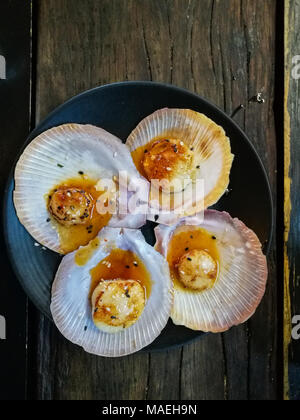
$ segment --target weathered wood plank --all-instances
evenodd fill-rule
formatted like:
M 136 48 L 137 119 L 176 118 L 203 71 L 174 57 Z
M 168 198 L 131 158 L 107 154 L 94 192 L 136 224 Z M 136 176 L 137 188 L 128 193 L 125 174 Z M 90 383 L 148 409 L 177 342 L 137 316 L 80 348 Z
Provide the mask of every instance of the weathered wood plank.
M 296 0 L 287 0 L 285 12 L 285 50 L 286 54 L 285 61 L 285 172 L 285 293 L 285 323 L 284 346 L 285 368 L 285 399 L 300 400 L 300 359 L 299 318 L 293 318 L 300 315 L 300 295 L 299 282 L 300 274 L 299 251 L 300 224 L 299 213 L 299 191 L 300 157 L 299 138 L 300 134 L 299 111 L 300 84 L 299 47 L 300 3 Z M 292 320 L 296 321 L 294 325 L 296 329 L 292 337 Z
M 31 23 L 30 2 L 24 2 L 17 0 L 0 3 L 0 119 L 1 132 L 0 147 L 0 187 L 1 205 L 6 180 L 18 150 L 22 145 L 30 130 L 30 33 Z M 26 345 L 27 337 L 27 300 L 13 273 L 9 264 L 4 243 L 2 226 L 1 222 L 0 233 L 0 265 L 2 270 L 0 289 L 0 315 L 6 319 L 6 337 L 4 341 L 1 332 L 0 345 L 1 382 L 0 389 L 0 399 L 25 399 L 27 390 L 26 372 L 27 364 L 27 350 Z
M 130 1 L 87 1 L 79 7 L 74 8 L 71 1 L 59 1 L 59 9 L 55 0 L 41 2 L 38 15 L 39 25 L 37 97 L 37 119 L 42 118 L 50 110 L 68 98 L 84 90 L 105 83 L 129 79 L 150 79 L 147 45 L 145 44 L 144 31 L 141 19 L 142 2 Z M 92 357 L 65 341 L 50 323 L 41 316 L 40 329 L 37 360 L 39 377 L 37 399 L 145 399 L 148 393 L 153 395 L 152 386 L 156 388 L 156 383 L 151 382 L 151 389 L 147 388 L 149 381 L 149 354 L 138 354 L 125 359 L 113 360 Z M 166 363 L 166 369 L 171 370 L 173 359 L 168 359 Z M 158 373 L 154 356 L 151 371 Z M 76 384 L 80 376 L 81 385 Z M 54 368 L 58 374 L 53 377 Z M 163 383 L 166 390 L 169 384 Z M 87 370 L 90 374 L 86 375 Z
M 244 2 L 245 9 L 243 14 L 245 33 L 248 51 L 248 69 L 247 98 L 251 98 L 259 92 L 262 92 L 265 99 L 265 104 L 249 103 L 245 115 L 245 130 L 254 144 L 267 170 L 273 194 L 274 204 L 276 205 L 276 185 L 277 181 L 276 170 L 277 157 L 276 150 L 276 140 L 274 116 L 275 48 L 275 38 L 276 30 L 275 23 L 276 1 L 256 2 L 249 1 Z M 264 300 L 257 313 L 249 322 L 249 399 L 275 399 L 277 386 L 276 374 L 277 368 L 276 362 L 277 346 L 277 288 L 276 265 L 276 229 L 273 244 L 268 261 L 269 271 L 268 287 Z M 281 118 L 280 109 L 277 117 Z
M 182 349 L 176 349 L 164 352 L 154 353 L 149 356 L 148 386 L 147 389 L 147 400 L 179 400 L 181 397 L 181 375 L 182 353 Z
M 192 27 L 190 45 L 193 45 L 191 62 L 192 66 L 191 74 L 193 78 L 195 91 L 215 102 L 230 114 L 240 104 L 245 105 L 245 110 L 236 116 L 236 120 L 246 132 L 259 152 L 267 169 L 273 190 L 275 203 L 276 177 L 276 143 L 273 110 L 274 90 L 275 32 L 275 1 L 267 1 L 263 3 L 255 1 L 229 1 L 225 10 L 223 1 L 212 1 L 203 6 L 203 2 L 195 2 L 194 18 L 195 23 Z M 223 354 L 225 374 L 224 387 L 224 397 L 231 399 L 263 398 L 270 399 L 276 397 L 276 381 L 274 374 L 276 367 L 276 254 L 274 246 L 269 259 L 270 273 L 267 292 L 263 302 L 254 318 L 246 325 L 230 331 L 223 336 L 223 343 L 219 342 L 219 354 Z M 263 92 L 266 102 L 262 105 L 247 101 L 259 92 Z M 206 340 L 196 344 L 199 348 L 207 344 Z M 208 346 L 206 355 L 210 353 Z
M 229 113 L 242 103 L 247 108 L 235 118 L 249 135 L 260 152 L 268 171 L 275 198 L 276 180 L 276 160 L 273 106 L 274 95 L 275 23 L 275 0 L 229 0 L 225 3 L 218 0 L 119 0 L 85 1 L 75 8 L 71 0 L 43 0 L 39 4 L 38 21 L 37 120 L 41 119 L 53 108 L 80 91 L 108 82 L 137 79 L 170 82 L 201 94 L 217 104 Z M 126 398 L 141 399 L 179 398 L 190 399 L 219 399 L 276 398 L 276 380 L 273 376 L 276 362 L 276 299 L 275 252 L 274 247 L 270 259 L 270 276 L 267 294 L 255 318 L 248 324 L 235 329 L 223 335 L 211 335 L 189 346 L 164 354 L 136 355 L 120 360 L 110 360 L 89 356 L 65 341 L 45 319 L 41 316 L 37 361 L 39 376 L 37 398 L 98 399 Z M 262 105 L 247 101 L 262 89 L 267 102 Z

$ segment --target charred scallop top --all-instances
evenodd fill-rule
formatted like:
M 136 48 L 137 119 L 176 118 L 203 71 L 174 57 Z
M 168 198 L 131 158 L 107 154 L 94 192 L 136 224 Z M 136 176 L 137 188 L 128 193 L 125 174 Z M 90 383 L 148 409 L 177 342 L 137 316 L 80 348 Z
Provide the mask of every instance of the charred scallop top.
M 93 319 L 96 326 L 100 329 L 107 329 L 112 333 L 114 328 L 117 330 L 126 328 L 135 323 L 143 311 L 145 304 L 145 293 L 143 287 L 138 281 L 130 280 L 117 279 L 110 281 L 101 281 L 94 291 L 92 299 L 93 307 Z
M 155 179 L 160 180 L 164 179 L 171 180 L 183 174 L 189 175 L 192 168 L 193 152 L 182 141 L 173 139 L 161 139 L 153 142 L 144 152 L 144 156 L 142 162 L 143 168 L 148 180 Z
M 99 213 L 97 205 L 102 196 L 103 192 L 98 186 L 99 182 L 84 175 L 79 177 L 67 179 L 62 183 L 54 187 L 49 193 L 46 198 L 47 202 L 47 209 L 51 217 L 46 222 L 51 222 L 59 237 L 60 245 L 60 253 L 66 254 L 86 245 L 93 240 L 102 228 L 108 224 L 112 215 L 108 212 L 104 214 L 101 210 Z
M 173 279 L 175 289 L 182 291 L 191 291 L 200 292 L 212 288 L 217 280 L 219 272 L 220 257 L 217 248 L 217 238 L 211 233 L 195 226 L 183 226 L 178 228 L 169 243 L 167 259 L 169 264 L 172 279 Z
M 68 226 L 69 225 L 76 225 L 85 224 L 87 220 L 91 218 L 92 204 L 92 197 L 82 189 L 72 187 L 72 188 L 62 186 L 64 187 L 55 190 L 49 199 L 49 203 L 48 207 L 51 214 L 60 224 Z
M 195 249 L 191 251 L 184 254 L 181 258 L 179 262 L 178 267 L 179 279 L 185 286 L 198 291 L 205 290 L 213 286 L 217 276 L 218 272 L 218 267 L 217 263 L 211 255 L 207 251 Z

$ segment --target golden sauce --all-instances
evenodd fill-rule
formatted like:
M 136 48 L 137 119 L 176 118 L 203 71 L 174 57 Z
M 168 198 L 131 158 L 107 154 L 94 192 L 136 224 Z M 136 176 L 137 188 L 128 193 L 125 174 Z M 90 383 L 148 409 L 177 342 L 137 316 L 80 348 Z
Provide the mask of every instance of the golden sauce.
M 86 265 L 100 245 L 100 240 L 97 236 L 95 239 L 91 240 L 89 244 L 86 246 L 78 250 L 75 256 L 75 262 L 78 266 L 82 266 Z
M 196 290 L 189 289 L 182 284 L 179 278 L 178 271 L 176 267 L 183 255 L 192 250 L 203 250 L 209 253 L 214 260 L 215 260 L 219 268 L 220 259 L 217 247 L 217 238 L 211 233 L 201 228 L 189 226 L 180 228 L 170 241 L 167 258 L 169 264 L 171 277 L 174 284 L 174 288 L 183 291 L 198 293 Z M 218 275 L 215 280 L 217 279 Z
M 172 210 L 177 207 L 181 207 L 183 198 L 181 193 L 184 189 L 184 182 L 196 179 L 196 169 L 192 167 L 193 158 L 190 150 L 187 145 L 169 136 L 164 135 L 151 140 L 147 145 L 139 147 L 131 153 L 135 165 L 140 174 L 150 181 L 154 179 L 160 182 L 158 190 L 153 183 L 150 192 L 150 201 L 159 202 L 161 208 L 166 208 Z M 154 143 L 167 139 L 169 140 L 170 146 L 162 145 L 155 146 Z M 157 148 L 152 156 L 152 151 L 152 147 Z M 145 161 L 149 171 L 145 170 L 144 165 Z M 157 161 L 155 159 L 158 155 L 161 159 Z M 164 181 L 170 181 L 170 184 L 166 183 Z M 150 178 L 149 173 L 154 175 Z M 161 146 L 161 156 L 159 152 Z M 153 157 L 153 163 L 150 162 Z
M 150 149 L 155 141 L 162 140 L 168 137 L 165 136 L 163 137 L 158 137 L 152 140 L 147 144 L 138 148 L 132 152 L 131 151 L 132 158 L 134 162 L 137 169 L 142 176 L 150 181 L 145 171 L 143 164 L 146 152 L 147 154 Z M 150 201 L 159 201 L 161 207 L 166 207 L 172 210 L 174 209 L 174 199 L 172 195 L 168 194 L 167 196 L 163 194 L 161 190 L 157 191 L 155 188 L 151 188 L 149 197 Z
M 90 297 L 101 280 L 113 280 L 117 279 L 128 280 L 136 280 L 144 287 L 146 298 L 149 298 L 151 293 L 151 277 L 143 263 L 133 252 L 119 249 L 115 249 L 94 268 L 91 271 L 91 276 L 92 280 L 91 284 Z
M 139 173 L 147 179 L 147 175 L 146 174 L 143 166 L 143 162 L 145 155 L 145 154 L 154 142 L 156 140 L 152 140 L 146 145 L 138 148 L 132 152 L 131 151 L 132 158 Z
M 111 218 L 111 214 L 99 214 L 96 208 L 97 200 L 103 192 L 97 191 L 95 187 L 98 181 L 88 179 L 84 176 L 70 179 L 56 186 L 49 193 L 47 200 L 47 206 L 51 196 L 56 189 L 63 187 L 70 187 L 82 189 L 92 197 L 92 206 L 91 217 L 87 219 L 86 223 L 79 225 L 65 226 L 56 221 L 53 217 L 50 216 L 53 224 L 58 233 L 60 240 L 61 253 L 66 254 L 75 250 L 82 246 L 87 245 L 90 241 L 96 237 L 100 230 L 108 224 Z
M 153 139 L 148 143 L 145 145 L 138 148 L 132 152 L 131 153 L 134 162 L 137 169 L 140 173 L 144 177 L 149 180 L 146 173 L 144 169 L 143 163 L 145 158 L 145 155 L 149 152 L 151 148 L 154 143 L 160 140 L 166 140 L 164 139 L 175 140 L 167 136 L 160 136 L 158 137 Z M 157 179 L 161 179 L 164 177 L 157 177 Z

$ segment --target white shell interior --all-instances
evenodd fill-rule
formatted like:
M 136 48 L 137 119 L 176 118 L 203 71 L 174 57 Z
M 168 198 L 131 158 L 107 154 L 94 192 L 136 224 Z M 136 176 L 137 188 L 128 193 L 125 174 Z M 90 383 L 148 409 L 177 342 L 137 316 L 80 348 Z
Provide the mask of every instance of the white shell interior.
M 86 351 L 100 356 L 115 357 L 127 355 L 138 351 L 155 340 L 167 323 L 171 310 L 173 297 L 168 265 L 164 258 L 152 247 L 146 243 L 142 233 L 136 230 L 105 228 L 99 233 L 100 245 L 98 249 L 85 266 L 81 267 L 76 265 L 74 259 L 76 252 L 67 255 L 63 259 L 58 271 L 53 285 L 52 294 L 51 310 L 55 324 L 63 335 L 70 341 L 83 347 Z M 141 316 L 135 324 L 120 332 L 112 334 L 101 332 L 95 326 L 92 319 L 91 304 L 88 298 L 91 280 L 90 271 L 94 267 L 115 248 L 133 251 L 144 263 L 152 279 L 152 291 Z
M 132 152 L 138 148 L 147 144 L 153 139 L 166 136 L 183 140 L 189 147 L 193 147 L 194 151 L 194 162 L 195 168 L 200 165 L 197 175 L 197 179 L 203 180 L 203 192 L 197 206 L 194 200 L 195 194 L 195 183 L 191 184 L 186 188 L 185 197 L 185 205 L 183 209 L 183 214 L 177 214 L 173 211 L 169 212 L 169 216 L 158 211 L 156 211 L 160 216 L 159 223 L 171 225 L 176 221 L 184 216 L 190 216 L 196 212 L 200 212 L 216 203 L 224 193 L 229 183 L 229 173 L 232 163 L 233 155 L 227 156 L 224 152 L 224 144 L 226 149 L 230 147 L 230 143 L 222 127 L 218 126 L 211 120 L 204 115 L 190 110 L 164 108 L 155 112 L 140 122 L 140 124 L 133 131 L 128 138 L 126 143 Z M 216 198 L 210 200 L 209 196 L 212 191 L 219 189 L 221 187 Z M 148 219 L 154 221 L 155 210 L 148 213 Z M 226 179 L 222 179 L 222 174 L 225 167 L 227 170 Z M 158 204 L 150 202 L 150 207 L 156 208 Z M 195 205 L 195 211 L 191 208 Z
M 255 233 L 249 229 L 238 219 L 232 219 L 229 214 L 211 210 L 207 210 L 204 216 L 204 221 L 197 224 L 217 237 L 216 242 L 220 257 L 220 271 L 218 279 L 213 288 L 197 293 L 187 290 L 183 292 L 178 289 L 174 288 L 174 304 L 171 317 L 174 323 L 178 325 L 184 325 L 189 328 L 209 332 L 221 332 L 246 321 L 253 315 L 263 296 L 265 291 L 268 272 L 266 258 L 262 252 L 261 245 Z M 156 229 L 157 243 L 155 248 L 167 258 L 169 243 L 178 228 L 184 225 L 190 226 L 189 218 L 181 220 L 178 224 L 171 227 L 159 225 Z
M 46 223 L 49 216 L 46 206 L 46 195 L 57 185 L 73 177 L 78 177 L 78 172 L 82 170 L 87 177 L 95 180 L 104 179 L 110 179 L 114 176 L 119 176 L 119 171 L 126 171 L 129 182 L 136 186 L 136 194 L 140 201 L 148 198 L 148 186 L 146 181 L 142 179 L 135 167 L 128 149 L 119 139 L 102 129 L 91 125 L 67 124 L 49 130 L 41 134 L 28 145 L 17 164 L 15 172 L 15 181 L 14 202 L 19 219 L 36 241 L 54 251 L 59 252 L 60 246 L 58 234 L 51 223 Z M 140 228 L 145 222 L 146 214 L 129 214 L 123 215 L 118 213 L 111 218 L 110 226 L 117 227 Z

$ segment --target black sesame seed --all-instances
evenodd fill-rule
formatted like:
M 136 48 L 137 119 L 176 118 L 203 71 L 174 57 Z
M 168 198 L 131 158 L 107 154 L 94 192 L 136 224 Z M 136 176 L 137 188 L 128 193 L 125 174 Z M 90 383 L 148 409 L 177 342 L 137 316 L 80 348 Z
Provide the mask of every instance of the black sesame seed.
M 58 163 L 57 164 L 57 165 L 59 168 L 63 168 L 64 166 Z
M 194 147 L 191 147 L 190 150 L 193 151 L 194 149 Z
M 50 194 L 48 198 L 51 200 L 52 196 Z
M 79 171 L 78 174 L 80 175 L 84 175 L 84 172 L 83 171 Z
M 85 326 L 84 329 L 84 331 L 87 331 L 87 328 L 89 327 Z
M 137 267 L 138 267 L 138 263 L 134 263 L 134 266 Z
M 198 165 L 197 167 L 196 165 L 196 169 L 200 169 L 200 165 Z
M 212 239 L 215 240 L 217 239 L 216 236 L 212 236 Z
M 130 269 L 130 266 L 128 265 L 125 266 L 127 267 L 125 268 Z
M 115 316 L 111 316 L 111 319 L 117 319 L 117 317 Z
M 47 220 L 47 222 L 48 224 L 51 220 L 49 217 Z
M 188 246 L 186 249 L 185 247 L 185 251 L 188 251 L 189 250 Z
M 128 290 L 126 290 L 125 295 L 127 298 L 130 298 L 130 294 L 129 296 Z
M 144 153 L 148 153 L 148 150 L 146 149 L 145 148 Z
M 192 261 L 192 259 L 188 257 L 187 259 L 188 261 Z
M 94 312 L 95 314 L 98 310 L 98 308 L 95 308 Z
M 191 234 L 190 238 L 193 239 L 193 236 Z

